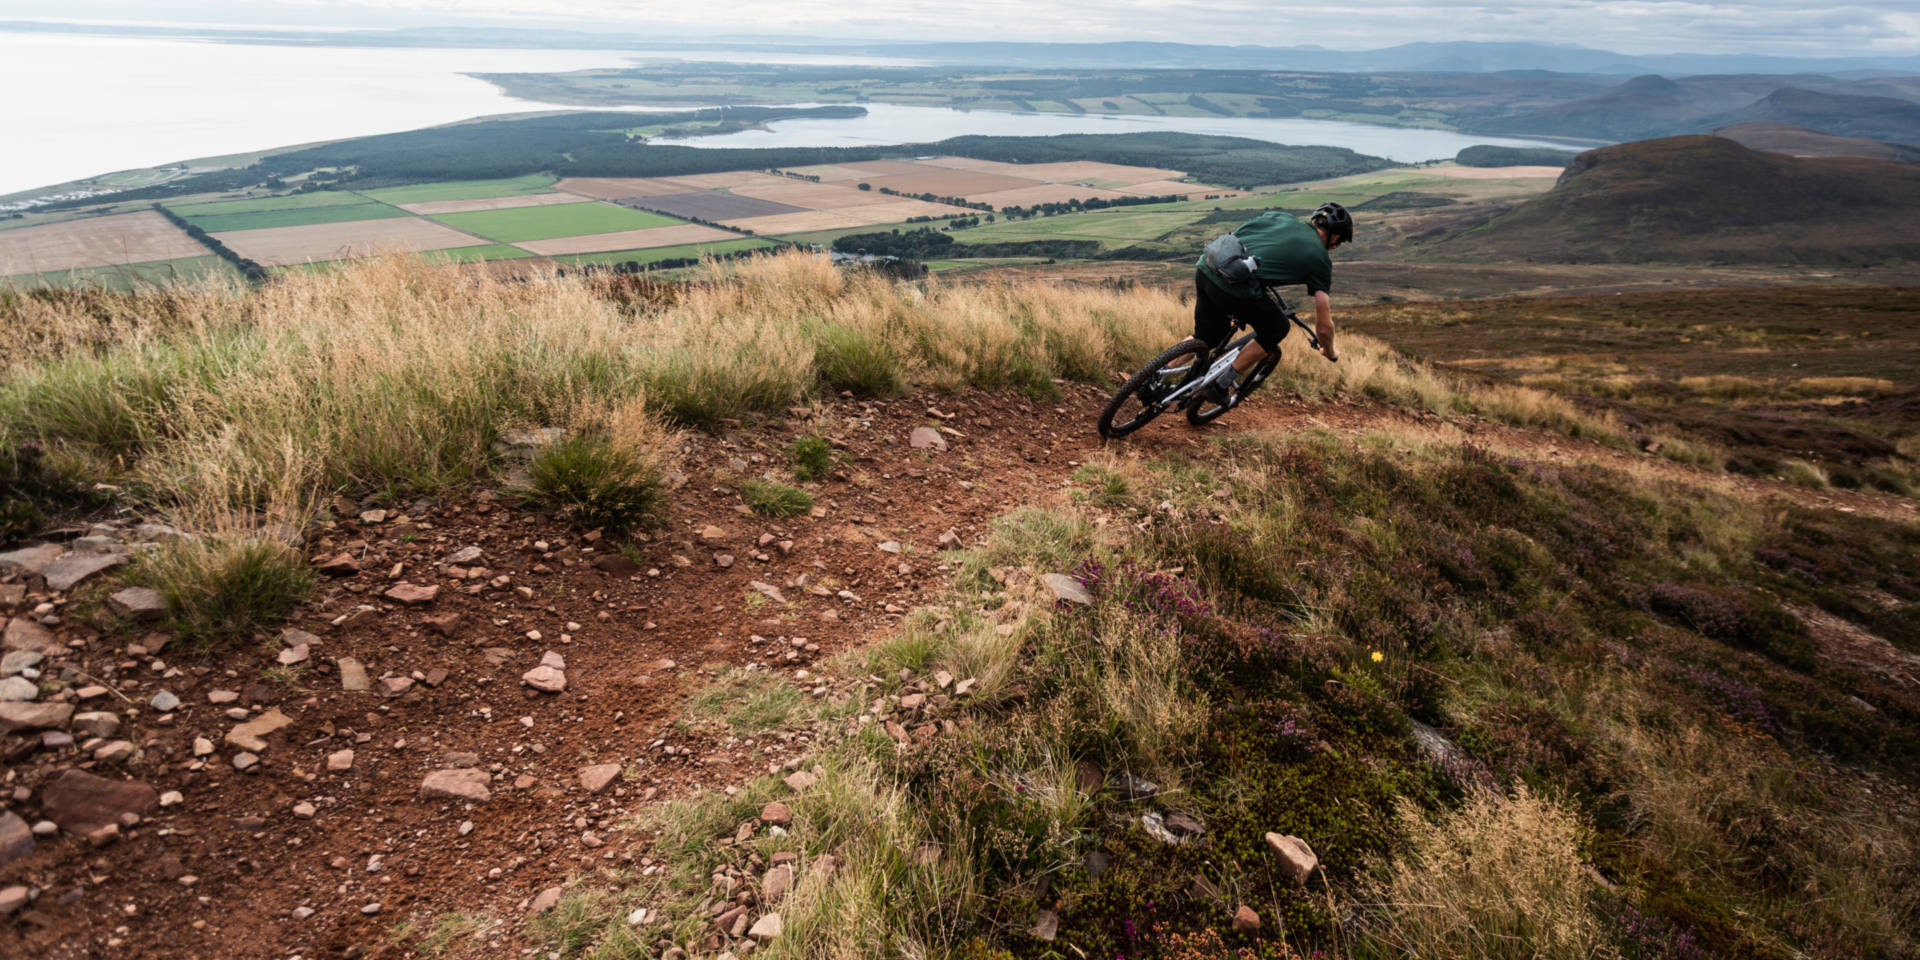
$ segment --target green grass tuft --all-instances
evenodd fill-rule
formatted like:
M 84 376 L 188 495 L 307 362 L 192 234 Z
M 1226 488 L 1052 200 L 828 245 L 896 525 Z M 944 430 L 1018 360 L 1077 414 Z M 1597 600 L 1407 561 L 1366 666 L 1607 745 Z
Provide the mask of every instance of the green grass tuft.
M 772 481 L 757 479 L 749 479 L 742 486 L 742 497 L 748 506 L 756 512 L 766 516 L 781 518 L 800 515 L 809 511 L 813 505 L 812 497 L 802 490 Z
M 818 436 L 810 435 L 796 438 L 789 449 L 789 458 L 795 478 L 802 482 L 812 482 L 823 478 L 832 470 L 835 460 L 831 447 L 825 439 Z
M 304 555 L 292 546 L 269 539 L 207 536 L 172 542 L 142 559 L 128 576 L 130 581 L 154 588 L 167 601 L 169 630 L 177 637 L 201 649 L 218 649 L 252 637 L 281 622 L 290 610 L 311 592 L 315 580 Z
M 541 449 L 530 462 L 526 499 L 554 507 L 563 518 L 585 529 L 604 529 L 614 533 L 657 522 L 666 502 L 666 492 L 657 468 L 604 438 L 582 434 Z

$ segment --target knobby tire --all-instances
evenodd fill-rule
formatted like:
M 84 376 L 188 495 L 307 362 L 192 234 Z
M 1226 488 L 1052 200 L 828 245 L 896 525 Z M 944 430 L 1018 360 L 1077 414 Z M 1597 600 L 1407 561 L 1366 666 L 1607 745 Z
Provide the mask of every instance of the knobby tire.
M 1136 396 L 1141 388 L 1159 378 L 1164 369 L 1173 365 L 1183 357 L 1191 356 L 1194 364 L 1208 357 L 1207 347 L 1198 340 L 1188 339 L 1168 349 L 1140 369 L 1117 390 L 1101 412 L 1098 422 L 1099 433 L 1105 438 L 1116 439 L 1123 437 L 1152 421 L 1160 412 Z M 1140 408 L 1124 421 L 1115 424 L 1115 418 L 1120 415 L 1130 401 L 1138 403 Z

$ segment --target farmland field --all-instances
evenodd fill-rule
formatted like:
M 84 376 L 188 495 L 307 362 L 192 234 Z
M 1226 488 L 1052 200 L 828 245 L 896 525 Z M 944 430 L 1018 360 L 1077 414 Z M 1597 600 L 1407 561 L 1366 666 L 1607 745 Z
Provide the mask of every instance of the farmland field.
M 863 191 L 848 183 L 811 183 L 796 181 L 782 183 L 735 188 L 732 192 L 736 195 L 754 197 L 807 209 L 835 209 L 879 203 L 891 202 L 897 198 L 875 191 Z
M 387 203 L 402 204 L 534 194 L 551 192 L 554 178 L 544 175 L 529 175 L 512 178 L 484 180 L 455 181 L 362 191 L 365 196 Z
M 384 203 L 360 202 L 349 204 L 316 206 L 276 210 L 206 215 L 182 215 L 190 223 L 212 233 L 374 220 L 408 216 L 407 212 Z
M 0 279 L 0 287 L 12 286 L 21 289 L 48 287 L 100 288 L 126 292 L 148 286 L 197 282 L 212 277 L 239 281 L 240 274 L 220 256 L 202 256 L 124 265 L 75 268 L 71 270 L 52 271 Z
M 1190 209 L 1169 209 L 1153 207 L 1131 207 L 1013 221 L 1005 220 L 975 228 L 954 231 L 954 237 L 961 242 L 978 244 L 1053 239 L 1059 238 L 1100 240 L 1105 245 L 1117 247 L 1152 241 L 1170 231 L 1190 224 L 1204 216 L 1204 212 Z
M 414 216 L 385 219 L 240 231 L 214 236 L 237 253 L 267 266 L 281 266 L 315 260 L 330 260 L 392 252 L 415 252 L 487 245 L 487 241 Z
M 349 191 L 319 190 L 289 195 L 184 204 L 166 203 L 167 209 L 185 218 L 301 209 L 305 208 L 364 204 L 369 202 L 366 198 Z
M 400 204 L 400 208 L 416 214 L 429 215 L 559 205 L 586 202 L 589 198 L 567 193 L 551 193 L 459 200 L 431 201 L 416 203 Z
M 586 253 L 610 250 L 637 249 L 738 239 L 738 234 L 705 225 L 676 223 L 668 226 L 585 235 L 567 236 L 520 242 L 519 247 L 537 254 L 549 256 Z
M 608 233 L 676 225 L 681 221 L 657 214 L 635 210 L 603 202 L 445 214 L 434 217 L 441 223 L 499 242 L 512 243 Z
M 665 214 L 717 222 L 738 219 L 804 212 L 810 208 L 727 192 L 710 190 L 693 193 L 634 198 L 631 202 Z
M 509 244 L 488 244 L 479 246 L 459 247 L 425 251 L 422 256 L 430 260 L 449 260 L 459 262 L 486 260 L 522 259 L 537 256 L 537 254 Z
M 732 240 L 709 243 L 688 244 L 642 249 L 633 249 L 557 257 L 561 262 L 573 265 L 600 264 L 615 264 L 630 261 L 647 263 L 673 259 L 694 258 L 706 253 L 721 254 L 744 250 L 761 249 L 773 246 L 771 242 L 755 238 L 737 238 Z
M 700 188 L 669 178 L 566 178 L 555 184 L 560 189 L 574 194 L 605 200 L 611 200 L 687 193 Z
M 35 226 L 0 232 L 0 275 L 33 274 L 89 267 L 200 257 L 209 251 L 154 210 Z

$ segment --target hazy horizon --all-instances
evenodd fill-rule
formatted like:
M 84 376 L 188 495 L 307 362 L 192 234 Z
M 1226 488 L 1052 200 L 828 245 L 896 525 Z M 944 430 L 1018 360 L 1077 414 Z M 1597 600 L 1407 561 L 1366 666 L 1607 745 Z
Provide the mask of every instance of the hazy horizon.
M 587 0 L 554 3 L 537 0 L 190 0 L 163 5 L 125 0 L 0 0 L 0 19 L 86 26 L 243 30 L 340 30 L 510 28 L 613 32 L 644 31 L 657 41 L 977 42 L 982 41 L 1097 42 L 1143 41 L 1282 47 L 1317 45 L 1336 50 L 1376 49 L 1417 42 L 1539 43 L 1630 55 L 1706 54 L 1826 58 L 1920 55 L 1920 14 L 1906 0 L 1863 0 L 1816 8 L 1780 0 L 1743 0 L 1708 5 L 1670 0 L 1558 0 L 1521 6 L 1493 0 L 1364 0 L 1281 11 L 1243 0 L 1141 0 L 1120 6 L 1076 0 L 979 0 L 966 4 L 905 4 L 847 15 L 843 6 L 808 0 L 736 0 L 716 22 L 713 8 Z

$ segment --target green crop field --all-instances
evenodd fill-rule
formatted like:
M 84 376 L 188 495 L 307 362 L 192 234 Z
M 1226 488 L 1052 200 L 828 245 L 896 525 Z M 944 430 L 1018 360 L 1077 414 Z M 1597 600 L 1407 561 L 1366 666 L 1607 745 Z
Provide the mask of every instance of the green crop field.
M 684 221 L 652 213 L 634 210 L 603 201 L 573 204 L 442 214 L 432 218 L 455 228 L 500 242 L 512 243 L 676 225 Z
M 537 174 L 505 179 L 455 181 L 361 191 L 365 196 L 388 203 L 399 204 L 475 199 L 550 193 L 554 177 Z
M 186 216 L 188 222 L 210 233 L 383 219 L 410 216 L 406 211 L 381 203 L 363 202 L 352 204 L 201 216 Z
M 603 264 L 614 264 L 632 261 L 645 264 L 665 260 L 696 257 L 707 253 L 722 254 L 745 250 L 767 248 L 775 245 L 766 240 L 757 238 L 744 238 L 737 240 L 718 241 L 713 243 L 690 244 L 635 250 L 607 252 L 553 258 L 560 262 L 572 265 Z
M 484 260 L 499 260 L 531 258 L 537 255 L 509 244 L 491 244 L 482 246 L 461 247 L 430 251 L 418 255 L 429 260 L 464 262 Z
M 305 193 L 234 200 L 186 204 L 166 203 L 166 208 L 186 218 L 364 204 L 368 202 L 367 198 L 345 191 L 320 190 Z
M 158 285 L 199 282 L 209 277 L 238 280 L 241 276 L 221 257 L 210 255 L 198 257 L 165 260 L 136 264 L 82 268 L 0 278 L 0 287 L 24 290 L 39 288 L 98 288 L 126 292 Z

